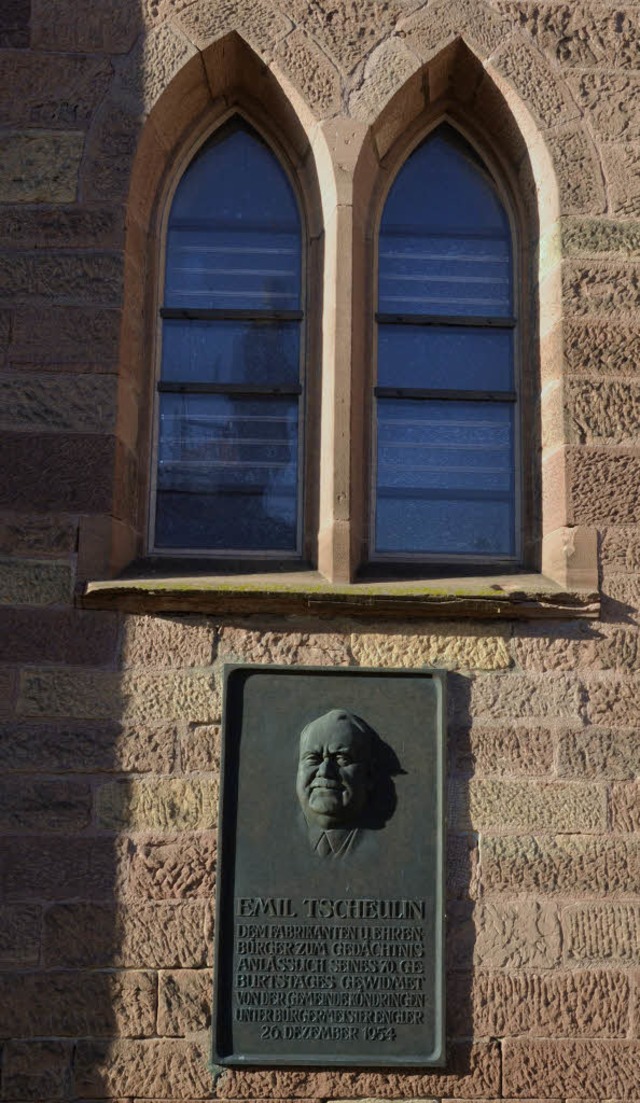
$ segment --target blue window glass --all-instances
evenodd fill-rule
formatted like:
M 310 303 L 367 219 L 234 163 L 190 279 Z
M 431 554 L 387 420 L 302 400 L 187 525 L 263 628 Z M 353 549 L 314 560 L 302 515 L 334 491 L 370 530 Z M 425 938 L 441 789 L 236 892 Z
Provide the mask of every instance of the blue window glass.
M 262 139 L 245 123 L 236 119 L 219 130 L 202 148 L 186 171 L 176 191 L 168 222 L 161 366 L 159 385 L 158 461 L 154 544 L 158 550 L 196 550 L 217 553 L 299 553 L 299 526 L 301 362 L 301 224 L 295 195 L 281 164 Z
M 399 173 L 389 193 L 382 216 L 379 239 L 378 338 L 376 402 L 376 436 L 377 444 L 374 547 L 377 556 L 467 557 L 471 559 L 514 559 L 517 553 L 516 538 L 515 405 L 512 246 L 508 218 L 489 173 L 470 146 L 449 126 L 441 126 L 414 151 Z

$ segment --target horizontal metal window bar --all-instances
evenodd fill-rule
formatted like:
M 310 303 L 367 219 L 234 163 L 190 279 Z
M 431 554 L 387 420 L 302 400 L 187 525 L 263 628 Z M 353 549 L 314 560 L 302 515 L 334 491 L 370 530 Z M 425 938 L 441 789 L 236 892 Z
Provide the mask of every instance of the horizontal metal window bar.
M 486 501 L 511 502 L 513 498 L 513 490 L 507 490 L 476 488 L 459 489 L 454 487 L 446 488 L 402 487 L 382 485 L 377 488 L 378 497 L 393 500 L 456 501 Z
M 377 398 L 386 398 L 453 401 L 496 402 L 515 402 L 517 398 L 516 391 L 497 391 L 421 388 L 400 388 L 376 386 L 374 392 Z
M 240 384 L 196 382 L 175 382 L 162 380 L 157 383 L 159 393 L 230 395 L 252 397 L 256 396 L 263 397 L 299 396 L 302 392 L 302 386 L 298 384 L 273 385 L 244 383 Z
M 211 488 L 173 488 L 169 486 L 158 487 L 158 494 L 188 496 L 206 498 L 214 498 L 224 496 L 234 497 L 243 495 L 248 496 L 262 495 L 265 490 L 265 482 L 251 484 L 241 484 L 229 486 L 215 486 Z M 270 485 L 269 489 L 270 493 L 279 498 L 293 499 L 297 497 L 297 488 L 293 486 L 289 487 L 281 485 L 276 486 Z
M 441 326 L 458 326 L 482 328 L 514 328 L 517 320 L 513 317 L 491 316 L 442 315 L 413 313 L 409 314 L 377 313 L 376 320 L 379 324 L 396 325 Z
M 267 322 L 299 321 L 303 319 L 304 315 L 303 311 L 298 310 L 220 309 L 174 308 L 162 307 L 159 315 L 165 320 L 213 321 L 252 321 Z

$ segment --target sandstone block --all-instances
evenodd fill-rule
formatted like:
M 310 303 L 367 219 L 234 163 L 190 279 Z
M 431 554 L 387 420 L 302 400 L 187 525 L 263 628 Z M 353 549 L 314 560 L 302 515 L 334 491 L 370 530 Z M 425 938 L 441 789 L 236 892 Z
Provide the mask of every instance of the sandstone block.
M 635 629 L 630 630 L 615 628 L 603 629 L 602 636 L 598 643 L 598 655 L 599 663 L 602 669 L 610 669 L 632 673 L 640 671 L 640 633 Z M 633 544 L 633 537 L 628 538 L 628 543 Z M 628 559 L 633 562 L 633 552 Z
M 361 666 L 417 667 L 436 666 L 451 669 L 466 669 L 495 670 L 508 667 L 510 663 L 506 640 L 506 631 L 485 630 L 480 626 L 466 624 L 427 628 L 419 633 L 408 630 L 388 629 L 384 631 L 364 634 L 352 634 L 350 642 L 353 659 Z
M 87 1035 L 99 1037 L 124 1036 L 144 1037 L 155 1033 L 156 1001 L 154 976 L 150 973 L 125 971 L 119 973 L 56 972 L 0 974 L 0 1029 L 5 1037 L 16 1036 L 24 1038 L 50 1036 L 62 1038 Z
M 122 662 L 125 667 L 144 666 L 157 668 L 176 667 L 209 666 L 213 658 L 213 626 L 205 618 L 157 616 L 127 616 L 124 622 L 122 641 Z
M 175 76 L 196 53 L 195 47 L 181 31 L 168 22 L 150 30 L 139 38 L 133 50 L 128 54 L 126 59 L 118 61 L 113 93 L 120 103 L 126 102 L 133 112 L 148 113 Z
M 87 142 L 81 179 L 80 198 L 111 204 L 124 204 L 128 196 L 131 174 L 131 168 L 142 130 L 142 116 L 135 107 L 109 97 L 97 111 Z
M 598 255 L 604 253 L 609 253 L 631 257 L 640 256 L 640 225 L 633 222 L 619 222 L 606 219 L 564 219 L 562 227 L 562 242 L 564 254 L 570 256 Z
M 117 617 L 107 612 L 94 613 L 70 609 L 44 609 L 40 607 L 7 607 L 0 608 L 0 661 L 19 663 L 23 662 L 34 663 L 42 662 L 67 663 L 71 665 L 96 666 L 111 664 L 115 656 L 117 632 Z
M 214 793 L 210 782 L 201 780 L 189 781 L 171 778 L 152 778 L 144 781 L 130 780 L 109 782 L 98 789 L 96 796 L 96 814 L 98 826 L 103 830 L 122 831 L 160 830 L 165 831 L 204 830 L 214 827 L 215 809 Z
M 29 26 L 30 4 L 27 0 L 7 0 L 0 12 L 0 48 L 28 48 L 30 44 L 30 30 Z
M 2 296 L 15 296 L 35 300 L 46 300 L 48 305 L 70 301 L 79 305 L 95 303 L 100 306 L 119 305 L 122 293 L 122 258 L 118 254 L 103 252 L 42 252 L 33 251 L 22 253 L 0 253 L 0 287 Z M 40 201 L 46 202 L 49 197 L 43 196 Z M 10 197 L 5 196 L 4 201 L 10 201 Z M 30 197 L 30 201 L 36 201 L 36 197 Z M 47 155 L 54 156 L 51 150 Z
M 167 841 L 161 837 L 132 843 L 130 854 L 127 893 L 155 900 L 213 898 L 215 890 L 216 858 L 217 850 L 215 834 L 200 833 L 195 835 L 182 834 L 178 840 Z
M 604 788 L 575 782 L 543 782 L 524 780 L 474 780 L 458 781 L 450 785 L 448 820 L 454 830 L 508 832 L 516 830 L 528 832 L 571 832 L 606 830 L 606 804 Z
M 636 68 L 640 33 L 636 12 L 629 10 L 612 10 L 600 4 L 576 5 L 563 2 L 544 7 L 532 0 L 517 3 L 515 12 L 512 0 L 500 0 L 499 9 L 515 18 L 524 32 L 551 58 L 565 67 L 590 68 L 596 66 L 607 68 Z
M 180 735 L 180 758 L 181 768 L 184 773 L 198 772 L 203 771 L 220 772 L 220 762 L 221 734 L 219 725 L 202 725 L 192 724 Z
M 141 13 L 138 5 L 132 4 L 127 0 L 109 0 L 108 7 L 88 8 L 82 20 L 78 20 L 75 13 L 70 9 L 66 0 L 31 0 L 31 27 L 32 45 L 35 49 L 68 51 L 72 53 L 128 53 L 142 26 Z
M 489 972 L 470 974 L 454 974 L 448 995 L 449 1025 L 454 1037 L 465 1037 L 472 1031 L 476 1037 L 489 1036 L 510 1038 L 525 1034 L 541 1037 L 626 1037 L 629 1029 L 629 1011 L 630 987 L 629 978 L 620 972 L 587 970 L 583 972 L 510 974 Z
M 580 731 L 567 732 L 560 736 L 558 746 L 558 772 L 561 776 L 599 778 L 618 780 L 632 779 L 640 770 L 640 747 L 638 743 L 637 733 L 634 729 L 615 731 L 588 728 Z
M 570 521 L 583 524 L 632 524 L 640 522 L 640 502 L 635 492 L 636 481 L 640 476 L 640 455 L 635 448 L 620 447 L 615 449 L 601 448 L 571 449 L 568 455 L 568 473 L 570 484 Z
M 73 579 L 70 565 L 66 562 L 32 560 L 2 559 L 0 563 L 0 605 L 44 605 L 65 604 L 71 600 Z
M 43 932 L 43 956 L 45 966 L 72 969 L 118 968 L 129 969 L 197 969 L 209 965 L 212 952 L 212 938 L 205 905 L 201 902 L 144 904 L 118 906 L 92 903 L 56 904 L 45 912 Z
M 124 219 L 122 210 L 104 208 L 51 206 L 30 208 L 22 205 L 0 209 L 0 248 L 10 248 L 19 239 L 22 248 L 46 249 L 84 247 L 97 249 L 122 247 L 124 240 Z M 79 342 L 77 328 L 75 334 L 75 346 L 82 348 L 85 340 Z M 54 350 L 49 346 L 47 350 L 50 356 Z M 64 311 L 59 310 L 61 322 Z
M 53 1040 L 37 1041 L 7 1041 L 3 1053 L 3 1094 L 5 1099 L 13 1101 L 50 1101 L 67 1099 L 72 1091 L 72 1065 L 73 1043 Z
M 556 73 L 546 61 L 534 52 L 526 41 L 518 36 L 510 40 L 492 58 L 492 63 L 515 87 L 543 128 L 550 128 L 569 121 L 576 116 L 577 112 Z
M 567 961 L 571 964 L 591 965 L 606 964 L 617 966 L 627 966 L 640 965 L 640 904 L 591 903 L 574 905 L 562 909 L 561 916 L 564 950 Z
M 448 912 L 447 957 L 449 968 L 469 970 L 472 966 L 489 969 L 551 969 L 558 966 L 561 960 L 561 931 L 556 908 L 549 904 L 542 904 L 533 900 L 478 903 L 474 905 L 467 902 L 451 905 Z
M 11 330 L 13 322 L 13 312 L 8 308 L 4 309 L 0 309 L 0 364 L 4 365 L 7 355 L 7 351 L 11 337 Z
M 637 841 L 606 837 L 575 836 L 551 838 L 488 836 L 483 839 L 481 853 L 482 867 L 482 881 L 486 891 L 507 891 L 550 895 L 569 894 L 592 896 L 636 892 L 640 873 L 640 845 Z
M 541 719 L 577 720 L 583 713 L 582 691 L 578 682 L 565 675 L 543 677 L 520 674 L 478 676 L 471 684 L 471 697 L 469 708 L 474 719 L 485 723 L 503 720 L 524 719 L 532 720 Z
M 36 514 L 6 513 L 0 516 L 0 554 L 11 556 L 56 555 L 60 557 L 74 550 L 76 537 L 76 525 L 73 519 L 60 518 Z
M 345 72 L 351 72 L 371 51 L 376 45 L 389 35 L 402 10 L 398 0 L 373 0 L 368 7 L 366 20 L 362 18 L 362 10 L 356 0 L 345 0 L 341 4 L 320 2 L 309 3 L 305 0 L 293 0 L 293 2 L 283 6 L 294 21 L 301 24 L 308 35 L 316 40 L 322 49 L 328 52 Z
M 76 370 L 98 366 L 109 366 L 114 370 L 117 363 L 119 330 L 121 319 L 120 310 L 98 307 L 50 306 L 44 305 L 20 307 L 16 310 L 12 332 L 11 360 L 14 365 L 76 365 Z M 82 333 L 82 341 L 78 340 L 78 333 Z
M 219 633 L 218 656 L 223 661 L 238 661 L 248 663 L 265 663 L 299 665 L 347 665 L 349 661 L 348 637 L 335 632 L 309 632 L 257 630 L 236 624 L 222 627 Z
M 4 906 L 0 907 L 0 967 L 15 966 L 22 968 L 38 964 L 40 952 L 41 908 L 35 905 L 25 905 Z
M 418 69 L 420 65 L 417 55 L 405 47 L 403 38 L 393 37 L 377 47 L 366 62 L 363 82 L 351 95 L 349 101 L 349 110 L 352 117 L 373 122 L 395 94 Z
M 0 508 L 50 511 L 54 513 L 64 511 L 83 513 L 110 513 L 113 505 L 114 477 L 114 459 L 118 445 L 112 437 L 101 437 L 89 434 L 40 434 L 6 432 L 0 435 Z M 47 478 L 43 480 L 42 471 L 47 471 Z
M 61 779 L 53 781 L 12 778 L 0 781 L 0 833 L 34 832 L 56 834 L 83 830 L 89 825 L 91 816 L 91 792 L 86 784 Z
M 206 721 L 218 719 L 220 705 L 212 674 L 170 674 L 138 672 L 125 674 L 57 671 L 42 669 L 23 673 L 18 712 L 28 716 L 67 717 L 75 719 L 116 719 L 133 724 L 151 724 L 171 720 L 185 719 Z
M 608 573 L 613 571 L 625 574 L 633 574 L 640 573 L 640 529 L 628 526 L 624 527 L 612 527 L 600 532 L 600 559 L 604 573 Z
M 601 138 L 606 141 L 626 140 L 637 141 L 640 137 L 640 79 L 637 74 L 615 74 L 604 72 L 587 72 L 570 82 L 577 102 L 583 110 L 590 124 Z
M 3 856 L 4 892 L 6 901 L 61 900 L 72 898 L 98 900 L 110 898 L 115 890 L 118 873 L 118 857 L 111 839 L 72 836 L 45 836 L 15 837 L 10 848 L 6 847 Z
M 610 810 L 612 831 L 629 834 L 640 833 L 640 783 L 636 782 L 617 783 L 612 786 L 610 798 Z
M 638 143 L 619 142 L 615 143 L 604 143 L 601 147 L 601 155 L 608 182 L 608 190 L 613 214 L 618 217 L 636 219 L 640 218 L 640 150 Z
M 3 774 L 30 772 L 53 773 L 77 773 L 166 772 L 173 767 L 175 753 L 175 729 L 173 725 L 142 726 L 125 726 L 116 722 L 50 722 L 8 721 L 0 724 L 0 770 Z
M 0 671 L 0 715 L 4 716 L 13 714 L 17 688 L 17 676 L 16 671 L 5 669 Z
M 599 1099 L 613 1098 L 633 1100 L 640 1078 L 640 1044 L 636 1042 L 601 1040 L 526 1041 L 506 1040 L 503 1049 L 503 1078 L 504 1092 L 518 1096 L 529 1095 L 540 1098 L 561 1097 L 577 1097 L 583 1094 L 587 1083 L 593 1097 Z
M 633 623 L 638 623 L 636 615 L 640 609 L 640 581 L 637 577 L 621 575 L 604 576 L 601 586 L 601 616 L 604 621 L 619 622 L 621 615 L 633 619 Z
M 597 648 L 596 638 L 586 625 L 561 625 L 552 627 L 548 626 L 540 627 L 525 625 L 515 627 L 511 650 L 517 664 L 525 670 L 539 672 L 570 671 L 580 667 L 592 667 L 596 664 Z
M 424 1101 L 426 1097 L 451 1096 L 460 1099 L 489 1099 L 497 1097 L 499 1090 L 499 1046 L 494 1042 L 480 1043 L 457 1042 L 450 1046 L 446 1069 L 423 1073 L 383 1071 L 354 1073 L 337 1070 L 326 1070 L 310 1073 L 306 1070 L 228 1070 L 221 1076 L 216 1085 L 217 1098 L 226 1099 L 298 1099 L 321 1098 L 335 1100 L 348 1100 L 356 1097 L 371 1100 L 388 1100 L 401 1097 Z
M 437 47 L 461 35 L 469 42 L 478 56 L 484 59 L 494 52 L 511 33 L 511 24 L 504 20 L 494 6 L 479 5 L 470 0 L 441 0 L 429 6 L 416 5 L 417 10 L 413 13 L 410 6 L 408 16 L 400 20 L 397 26 L 398 32 L 405 36 L 409 45 L 424 61 L 433 56 Z
M 93 112 L 107 90 L 111 74 L 108 62 L 103 58 L 48 54 L 45 61 L 37 52 L 6 52 L 0 58 L 0 125 L 7 127 L 81 128 L 89 124 Z
M 158 1008 L 158 1033 L 163 1036 L 183 1036 L 191 1033 L 208 1030 L 211 1022 L 212 984 L 211 972 L 207 970 L 182 971 L 161 973 L 159 977 Z
M 84 134 L 74 131 L 29 131 L 21 133 L 11 133 L 0 136 L 0 201 L 4 203 L 71 203 L 76 199 L 79 167 L 84 145 Z M 29 262 L 22 261 L 21 269 L 25 271 Z M 6 277 L 9 273 L 5 266 L 0 271 Z
M 559 183 L 561 209 L 563 214 L 600 214 L 606 209 L 606 198 L 601 179 L 601 174 L 596 151 L 586 136 L 583 127 L 579 125 L 572 125 L 550 133 L 547 139 Z
M 247 0 L 222 0 L 214 6 L 207 4 L 205 0 L 196 0 L 194 4 L 185 5 L 178 18 L 179 25 L 198 49 L 203 50 L 212 42 L 230 30 L 238 30 L 246 41 L 263 57 L 272 55 L 275 44 L 291 30 L 290 11 L 289 5 L 285 9 L 285 13 L 276 9 L 274 5 L 261 0 L 251 3 Z
M 114 376 L 93 374 L 89 376 L 59 373 L 42 375 L 20 373 L 16 375 L 3 375 L 0 380 L 0 426 L 6 429 L 48 432 L 107 433 L 116 429 L 117 380 Z
M 640 337 L 635 328 L 605 321 L 582 321 L 573 319 L 567 321 L 565 328 L 565 359 L 569 373 L 578 374 L 595 373 L 599 376 L 635 376 L 637 372 L 637 365 L 640 354 Z
M 214 1082 L 208 1067 L 207 1045 L 198 1042 L 168 1039 L 133 1040 L 117 1039 L 108 1044 L 90 1040 L 80 1040 L 77 1045 L 75 1066 L 76 1089 L 80 1095 L 90 1098 L 137 1096 L 141 1098 L 191 1100 L 212 1098 L 214 1094 Z
M 640 269 L 631 262 L 624 265 L 572 261 L 565 264 L 563 268 L 563 294 L 567 313 L 577 315 L 598 315 L 619 317 L 622 322 L 630 320 L 628 315 L 636 312 L 640 303 Z
M 554 735 L 548 728 L 485 727 L 475 725 L 470 730 L 456 729 L 449 732 L 448 742 L 450 773 L 468 776 L 549 775 L 553 764 L 554 748 Z
M 339 73 L 330 59 L 307 34 L 300 30 L 296 30 L 285 38 L 279 45 L 276 52 L 276 64 L 300 93 L 304 101 L 309 105 L 317 119 L 329 118 L 337 114 L 341 106 L 341 81 Z
M 635 691 L 636 686 L 634 681 L 617 678 L 615 680 L 601 681 L 590 681 L 588 688 L 589 695 L 588 712 L 590 722 L 607 727 L 636 727 L 640 720 L 640 701 Z
M 572 382 L 568 390 L 568 402 L 572 428 L 572 438 L 582 443 L 597 443 L 604 440 L 619 443 L 637 443 L 639 437 L 640 397 L 640 386 L 629 382 L 610 381 L 606 383 L 587 380 Z

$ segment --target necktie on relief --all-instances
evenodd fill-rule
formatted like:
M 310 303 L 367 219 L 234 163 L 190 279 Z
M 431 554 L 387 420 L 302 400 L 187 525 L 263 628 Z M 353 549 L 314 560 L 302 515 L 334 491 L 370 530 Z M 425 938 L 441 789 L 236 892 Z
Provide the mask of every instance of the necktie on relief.
M 323 832 L 316 845 L 316 851 L 320 857 L 327 857 L 333 853 L 331 845 L 327 836 L 326 832 Z

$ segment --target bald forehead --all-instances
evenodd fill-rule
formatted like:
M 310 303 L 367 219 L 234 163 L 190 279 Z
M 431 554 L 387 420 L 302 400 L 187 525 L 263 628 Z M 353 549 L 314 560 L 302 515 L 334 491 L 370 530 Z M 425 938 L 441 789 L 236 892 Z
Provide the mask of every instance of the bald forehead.
M 309 724 L 302 732 L 300 742 L 300 752 L 319 746 L 326 747 L 330 745 L 333 750 L 341 747 L 353 749 L 357 748 L 368 752 L 370 739 L 357 725 L 353 717 L 347 713 L 339 710 L 333 710 Z

